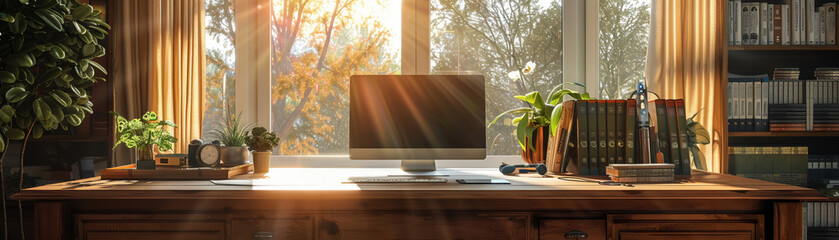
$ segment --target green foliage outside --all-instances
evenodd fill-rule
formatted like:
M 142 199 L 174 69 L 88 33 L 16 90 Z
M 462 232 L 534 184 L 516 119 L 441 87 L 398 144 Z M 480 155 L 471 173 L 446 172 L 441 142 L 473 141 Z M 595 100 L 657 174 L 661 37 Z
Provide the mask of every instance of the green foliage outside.
M 272 98 L 271 111 L 273 122 L 271 128 L 281 141 L 276 153 L 293 155 L 308 154 L 346 154 L 348 150 L 348 76 L 355 74 L 400 74 L 402 70 L 400 44 L 401 29 L 390 29 L 389 6 L 401 5 L 401 1 L 377 0 L 274 0 L 272 22 Z M 582 79 L 562 79 L 562 6 L 560 0 L 497 0 L 479 1 L 431 0 L 430 71 L 434 74 L 484 74 L 487 80 L 487 123 L 508 109 L 528 107 L 528 103 L 513 100 L 515 96 L 524 96 L 535 91 L 547 92 L 563 82 L 583 82 Z M 649 1 L 635 0 L 600 0 L 600 99 L 621 99 L 631 92 L 636 81 L 642 79 L 649 22 Z M 233 85 L 235 78 L 234 60 L 235 32 L 233 0 L 207 0 L 207 36 L 218 44 L 208 44 L 206 128 L 224 119 L 224 109 L 235 101 Z M 518 154 L 519 148 L 513 117 L 504 117 L 488 128 L 487 143 L 491 154 Z M 516 69 L 531 61 L 543 69 L 523 81 L 511 82 L 507 76 L 509 69 Z M 584 92 L 593 90 L 569 85 L 569 90 Z M 266 111 L 262 109 L 235 109 L 239 111 Z

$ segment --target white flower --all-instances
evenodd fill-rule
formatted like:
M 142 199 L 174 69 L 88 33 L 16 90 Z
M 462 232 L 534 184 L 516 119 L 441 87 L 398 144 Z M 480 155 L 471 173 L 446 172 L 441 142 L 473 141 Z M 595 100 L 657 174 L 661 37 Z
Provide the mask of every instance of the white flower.
M 522 72 L 526 75 L 531 75 L 533 72 L 535 67 L 535 63 L 531 61 L 530 61 L 528 62 L 527 62 L 525 67 L 522 70 Z
M 507 74 L 508 78 L 509 78 L 514 81 L 518 81 L 520 78 L 521 77 L 519 71 L 512 71 Z

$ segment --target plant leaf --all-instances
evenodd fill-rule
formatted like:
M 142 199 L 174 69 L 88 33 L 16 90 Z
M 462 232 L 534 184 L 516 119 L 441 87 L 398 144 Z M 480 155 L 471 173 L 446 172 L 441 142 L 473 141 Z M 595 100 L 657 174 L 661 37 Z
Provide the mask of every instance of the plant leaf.
M 533 109 L 525 107 L 521 107 L 521 108 L 512 109 L 502 113 L 497 116 L 487 127 L 488 128 L 494 124 L 498 120 L 502 117 L 508 114 L 513 114 L 529 112 L 533 112 Z
M 6 13 L 0 12 L 0 21 L 4 21 L 9 23 L 13 23 L 15 22 L 15 18 L 12 16 Z
M 705 165 L 704 167 L 705 158 L 704 154 L 702 152 L 698 147 L 694 145 L 695 146 L 690 146 L 690 152 L 693 157 L 694 165 L 696 169 L 702 170 L 706 170 Z
M 529 113 L 524 113 L 524 114 L 521 119 L 518 123 L 516 131 L 516 135 L 519 143 L 522 150 L 525 150 L 525 146 L 526 130 L 529 123 Z
M 562 111 L 562 105 L 555 107 L 551 114 L 550 123 L 550 133 L 552 136 L 555 135 L 559 120 L 560 120 Z

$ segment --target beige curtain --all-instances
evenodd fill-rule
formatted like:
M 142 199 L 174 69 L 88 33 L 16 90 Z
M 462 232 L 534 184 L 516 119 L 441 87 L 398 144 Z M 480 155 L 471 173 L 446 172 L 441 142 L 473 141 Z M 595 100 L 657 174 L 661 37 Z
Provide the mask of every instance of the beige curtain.
M 114 80 L 115 110 L 127 117 L 134 118 L 147 111 L 155 111 L 164 119 L 174 121 L 179 127 L 172 132 L 179 140 L 173 150 L 182 154 L 191 139 L 199 138 L 201 133 L 201 120 L 204 108 L 204 70 L 205 66 L 204 45 L 204 0 L 118 0 L 111 2 L 114 4 L 110 15 L 114 20 L 112 37 L 114 68 L 112 76 Z M 114 156 L 117 165 L 128 163 L 127 151 L 123 150 L 115 152 Z
M 721 77 L 723 52 L 722 39 L 723 0 L 653 0 L 651 29 L 647 56 L 646 73 L 649 88 L 666 99 L 685 98 L 686 112 L 690 115 L 702 109 L 696 119 L 711 132 L 712 143 L 702 148 L 706 158 L 705 166 L 711 171 L 720 172 L 724 151 L 721 147 L 726 139 L 723 135 L 727 124 L 723 110 L 722 97 L 724 85 L 717 80 Z

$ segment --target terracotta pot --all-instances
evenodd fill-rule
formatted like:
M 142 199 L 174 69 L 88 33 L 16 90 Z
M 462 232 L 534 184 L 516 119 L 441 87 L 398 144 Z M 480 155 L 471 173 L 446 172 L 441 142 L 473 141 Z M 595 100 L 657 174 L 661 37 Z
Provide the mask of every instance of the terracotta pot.
M 545 163 L 547 153 L 549 136 L 549 126 L 544 126 L 536 129 L 531 136 L 527 136 L 525 140 L 525 149 L 521 151 L 521 155 L 523 160 L 528 164 Z M 533 150 L 529 146 L 531 141 L 533 141 Z
M 253 151 L 252 153 L 253 155 L 254 173 L 266 173 L 269 171 L 270 167 L 270 161 L 271 153 L 270 151 L 262 152 Z

